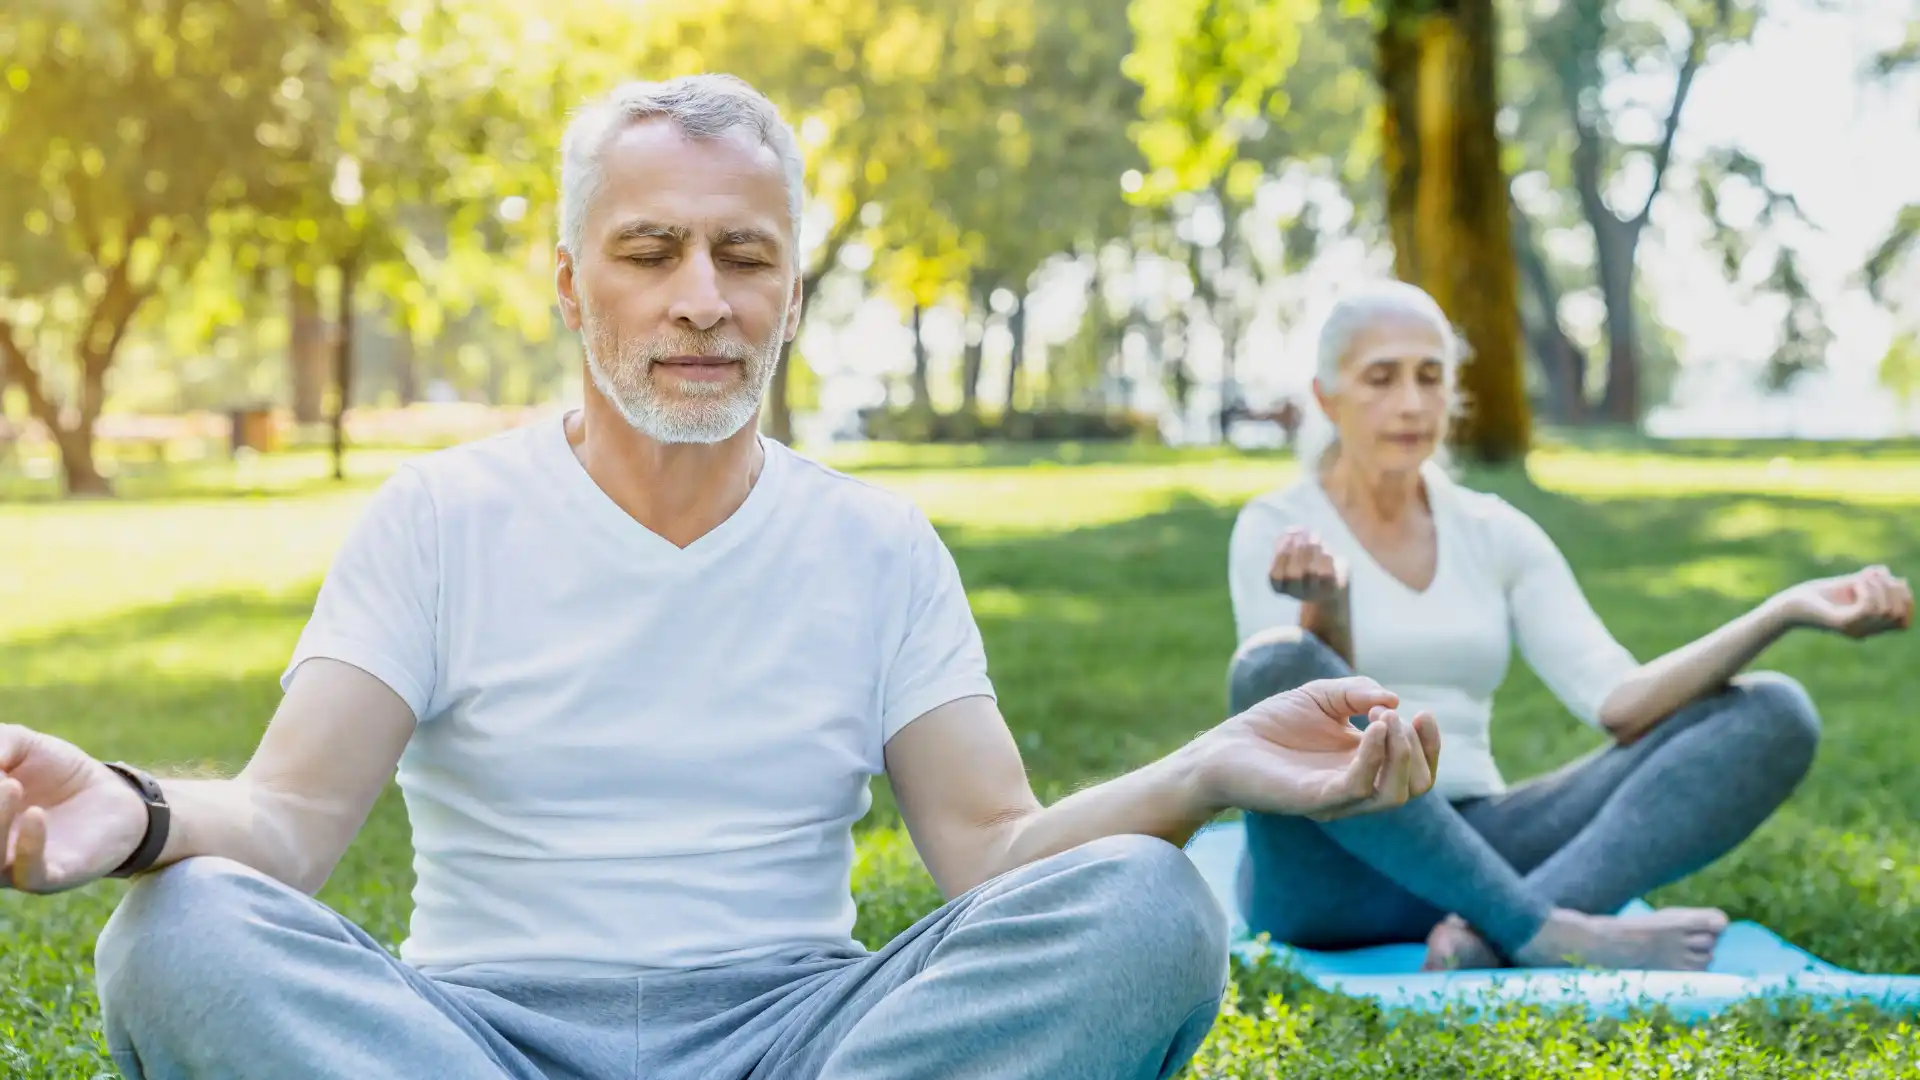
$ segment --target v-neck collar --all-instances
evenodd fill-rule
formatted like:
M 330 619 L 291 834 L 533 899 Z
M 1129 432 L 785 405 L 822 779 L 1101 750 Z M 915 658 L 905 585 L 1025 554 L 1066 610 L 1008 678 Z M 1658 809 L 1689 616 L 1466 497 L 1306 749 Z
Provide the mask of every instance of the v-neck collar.
M 764 456 L 763 466 L 741 506 L 712 529 L 683 548 L 640 523 L 617 504 L 591 476 L 575 454 L 566 434 L 571 410 L 546 421 L 536 440 L 550 471 L 572 501 L 588 516 L 593 526 L 627 548 L 631 555 L 670 566 L 689 566 L 707 561 L 734 547 L 767 517 L 776 502 L 785 470 L 786 448 L 776 441 L 757 434 Z
M 1309 485 L 1339 529 L 1356 555 L 1382 577 L 1414 599 L 1422 599 L 1434 593 L 1447 569 L 1448 555 L 1452 545 L 1447 534 L 1447 493 L 1445 487 L 1451 481 L 1437 465 L 1430 461 L 1423 464 L 1420 471 L 1422 481 L 1426 485 L 1429 509 L 1434 524 L 1436 551 L 1434 573 L 1424 589 L 1416 589 L 1384 566 L 1351 529 L 1340 508 L 1323 485 L 1316 470 L 1307 477 Z

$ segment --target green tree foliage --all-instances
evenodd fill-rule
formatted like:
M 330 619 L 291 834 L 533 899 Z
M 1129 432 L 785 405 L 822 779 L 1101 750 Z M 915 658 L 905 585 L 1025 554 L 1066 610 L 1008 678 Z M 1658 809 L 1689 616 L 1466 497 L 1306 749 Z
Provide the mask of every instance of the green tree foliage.
M 777 102 L 802 138 L 812 207 L 802 288 L 811 296 L 851 243 L 864 242 L 875 252 L 865 271 L 869 284 L 907 312 L 953 301 L 983 320 L 989 296 L 1002 287 L 1023 298 L 1033 273 L 1051 256 L 1091 248 L 1122 230 L 1129 211 L 1119 190 L 1120 176 L 1139 161 L 1119 118 L 1134 114 L 1137 89 L 1117 73 L 1128 42 L 1124 5 L 1035 5 L 994 0 L 724 0 L 664 8 L 644 50 L 650 70 L 725 70 L 746 78 Z M 790 432 L 790 403 L 781 373 L 769 401 L 767 425 L 777 436 Z M 928 380 L 921 348 L 912 385 L 923 406 Z M 977 353 L 973 368 L 961 381 L 969 403 L 978 387 Z
M 543 340 L 551 329 L 551 285 L 540 276 L 514 271 L 552 243 L 552 166 L 565 105 L 555 94 L 566 86 L 553 51 L 536 48 L 553 37 L 553 27 L 532 10 L 490 0 L 443 2 L 363 0 L 334 6 L 346 21 L 343 46 L 331 52 L 324 76 L 305 85 L 296 96 L 313 116 L 319 136 L 286 186 L 293 204 L 286 212 L 248 217 L 231 239 L 303 283 L 327 277 L 334 302 L 333 437 L 336 476 L 343 475 L 344 414 L 352 401 L 354 322 L 361 306 L 355 295 L 392 297 L 388 310 L 409 336 L 428 337 L 443 326 L 449 311 L 462 316 L 479 304 L 526 339 Z
M 1129 6 L 1137 44 L 1122 70 L 1141 85 L 1140 116 L 1134 136 L 1152 167 L 1137 194 L 1145 202 L 1164 201 L 1177 193 L 1207 190 L 1224 174 L 1237 195 L 1248 196 L 1261 167 L 1242 152 L 1268 128 L 1270 116 L 1287 112 L 1288 103 L 1281 87 L 1299 55 L 1305 25 L 1316 17 L 1312 0 L 1136 0 Z
M 1504 177 L 1494 125 L 1494 21 L 1489 5 L 1260 3 L 1253 0 L 1136 0 L 1133 9 L 1139 44 L 1126 70 L 1143 84 L 1142 118 L 1135 135 L 1153 168 L 1138 195 L 1148 203 L 1204 190 L 1228 218 L 1227 235 L 1257 186 L 1290 156 L 1344 158 L 1342 168 L 1363 221 L 1391 222 L 1398 274 L 1428 287 L 1467 331 L 1475 352 L 1468 378 L 1472 414 L 1461 430 L 1470 454 L 1500 461 L 1523 453 L 1527 442 L 1526 404 L 1519 372 Z M 1212 268 L 1232 263 L 1231 245 L 1222 255 L 1195 252 L 1190 260 L 1201 294 L 1210 300 L 1220 292 Z M 1231 336 L 1232 305 L 1214 305 L 1213 321 Z M 1355 86 L 1354 70 L 1372 68 L 1379 90 Z M 1452 277 L 1464 271 L 1478 284 L 1456 289 Z M 1482 188 L 1490 177 L 1497 200 L 1488 206 Z M 1335 48 L 1306 48 L 1301 42 L 1324 38 Z M 1344 71 L 1327 67 L 1328 57 L 1345 57 Z M 1422 128 L 1417 116 L 1446 118 Z
M 1883 292 L 1886 285 L 1914 252 L 1920 251 L 1920 202 L 1913 202 L 1898 211 L 1886 237 L 1875 247 L 1862 269 L 1867 288 L 1875 298 L 1884 302 L 1892 299 Z M 1920 82 L 1920 17 L 1910 23 L 1904 41 L 1876 56 L 1869 66 L 1869 75 L 1889 85 L 1913 85 Z M 1920 109 L 1916 109 L 1916 121 L 1920 121 Z
M 1466 381 L 1471 412 L 1460 433 L 1473 456 L 1502 461 L 1525 453 L 1528 415 L 1520 375 L 1505 179 L 1494 125 L 1496 32 L 1491 3 L 1393 3 L 1372 4 L 1375 74 L 1384 108 L 1364 126 L 1384 165 L 1385 219 L 1390 222 L 1398 275 L 1427 287 L 1465 330 L 1474 349 Z M 1264 138 L 1293 108 L 1288 79 L 1312 24 L 1331 14 L 1311 3 L 1265 3 L 1254 0 L 1135 0 L 1133 8 L 1138 44 L 1126 70 L 1143 84 L 1142 118 L 1135 135 L 1153 168 L 1138 194 L 1149 202 L 1204 190 L 1226 209 L 1244 203 L 1267 171 L 1263 156 L 1274 148 Z M 1362 99 L 1323 74 L 1315 89 L 1334 88 L 1331 113 L 1339 115 Z M 1195 256 L 1196 280 L 1207 282 L 1206 261 Z M 1276 142 L 1301 135 L 1304 125 L 1292 125 Z
M 659 7 L 641 49 L 628 51 L 637 69 L 666 75 L 705 70 L 727 71 L 748 80 L 779 105 L 805 150 L 810 230 L 815 231 L 802 270 L 803 294 L 812 296 L 863 227 L 862 208 L 917 185 L 945 154 L 941 137 L 983 114 L 974 106 L 980 93 L 959 74 L 991 70 L 1003 36 L 995 20 L 1021 24 L 1024 6 L 967 4 L 957 0 L 829 0 L 693 0 Z M 791 348 L 784 351 L 762 422 L 776 438 L 792 438 L 787 372 Z
M 1138 120 L 1131 130 L 1148 167 L 1131 188 L 1132 201 L 1154 212 L 1133 234 L 1133 247 L 1183 267 L 1193 289 L 1190 300 L 1174 306 L 1150 334 L 1169 395 L 1183 407 L 1196 382 L 1185 348 L 1202 319 L 1212 325 L 1222 344 L 1221 424 L 1239 406 L 1239 340 L 1267 279 L 1301 270 L 1319 245 L 1315 205 L 1305 201 L 1287 220 L 1250 219 L 1261 186 L 1288 171 L 1330 164 L 1357 191 L 1378 191 L 1370 177 L 1378 154 L 1365 115 L 1372 102 L 1370 38 L 1363 20 L 1352 18 L 1353 5 L 1327 0 L 1288 0 L 1282 3 L 1135 0 L 1129 9 L 1136 42 L 1122 69 L 1141 86 Z M 1278 225 L 1279 236 L 1253 235 Z
M 998 49 L 998 63 L 973 84 L 981 95 L 979 117 L 954 116 L 955 126 L 941 141 L 944 154 L 915 187 L 894 193 L 885 203 L 870 241 L 883 253 L 881 285 L 900 291 L 900 281 L 923 283 L 912 295 L 924 305 L 936 294 L 956 295 L 974 320 L 972 342 L 993 316 L 992 296 L 1004 289 L 1014 298 L 1003 317 L 1012 340 L 1005 397 L 1010 411 L 1017 409 L 1026 355 L 1026 310 L 1034 275 L 1052 258 L 1091 255 L 1109 238 L 1126 235 L 1135 214 L 1122 189 L 1122 178 L 1144 164 L 1118 118 L 1136 114 L 1139 89 L 1119 71 L 1131 40 L 1124 6 L 1071 3 L 1034 8 L 1033 21 Z M 976 410 L 983 364 L 979 344 L 969 344 L 961 380 L 962 409 Z M 931 294 L 923 284 L 932 281 L 943 283 Z
M 1863 267 L 1864 275 L 1869 291 L 1878 299 L 1886 300 L 1885 285 L 1910 253 L 1920 249 L 1920 202 L 1901 208 L 1887 235 L 1876 247 Z
M 1516 185 L 1537 195 L 1516 205 L 1516 244 L 1525 290 L 1529 341 L 1542 369 L 1550 412 L 1559 420 L 1578 421 L 1592 414 L 1616 422 L 1636 422 L 1648 404 L 1644 312 L 1636 282 L 1639 244 L 1657 204 L 1670 189 L 1675 141 L 1697 76 L 1717 56 L 1750 40 L 1765 7 L 1764 0 L 1679 0 L 1653 5 L 1628 5 L 1609 0 L 1516 4 L 1527 20 L 1523 47 L 1511 52 L 1508 64 Z M 1797 204 L 1769 184 L 1758 163 L 1735 148 L 1715 148 L 1693 169 L 1695 205 L 1709 218 L 1729 279 L 1756 297 L 1776 293 L 1788 302 L 1778 347 L 1767 365 L 1766 382 L 1776 386 L 1823 362 L 1826 336 L 1819 307 L 1803 288 L 1791 232 L 1800 219 Z M 1597 404 L 1587 401 L 1589 356 L 1561 327 L 1558 307 L 1565 292 L 1590 291 L 1602 301 L 1605 315 L 1604 394 Z M 1570 267 L 1551 263 L 1539 242 L 1543 231 L 1578 228 L 1590 240 L 1591 260 Z M 1651 94 L 1622 92 L 1630 81 L 1662 88 Z
M 1111 387 L 1122 340 L 1141 334 L 1156 370 L 1128 370 L 1184 396 L 1196 386 L 1193 343 L 1209 325 L 1226 345 L 1222 398 L 1231 405 L 1242 332 L 1323 247 L 1318 195 L 1275 215 L 1268 184 L 1337 177 L 1355 212 L 1337 227 L 1423 266 L 1419 197 L 1511 251 L 1510 266 L 1446 257 L 1500 296 L 1515 275 L 1524 339 L 1539 360 L 1550 415 L 1636 415 L 1666 361 L 1632 262 L 1656 200 L 1673 197 L 1672 146 L 1690 85 L 1717 51 L 1746 40 L 1763 0 L 1673 0 L 1648 6 L 1605 0 L 1510 0 L 1499 7 L 1504 142 L 1481 154 L 1484 80 L 1464 77 L 1483 39 L 1464 35 L 1429 55 L 1432 19 L 1460 21 L 1465 3 L 1419 0 L 1152 0 L 1034 5 L 1005 0 L 589 0 L 540 7 L 503 0 L 98 0 L 18 0 L 0 19 L 0 368 L 11 395 L 56 435 L 73 491 L 105 491 L 90 440 L 102 407 L 127 388 L 129 352 L 140 398 L 206 406 L 281 387 L 267 361 L 284 346 L 297 359 L 296 400 L 339 421 L 360 391 L 352 344 L 367 343 L 374 366 L 438 365 L 457 384 L 516 394 L 575 353 L 550 345 L 557 143 L 571 108 L 625 79 L 716 69 L 743 75 L 781 104 L 808 153 L 803 289 L 812 297 L 836 270 L 895 303 L 916 328 L 935 307 L 959 308 L 975 341 L 1011 335 L 1004 399 L 1015 409 Z M 1788 314 L 1766 372 L 1776 386 L 1820 364 L 1829 336 L 1789 241 L 1798 210 L 1744 154 L 1717 148 L 1689 169 L 1728 275 L 1755 296 L 1784 297 Z M 1026 329 L 1029 293 L 1066 262 L 1093 268 L 1080 340 L 1048 357 L 1043 388 Z M 1462 76 L 1436 115 L 1456 134 L 1445 192 L 1422 165 L 1408 104 L 1449 69 Z M 931 387 L 958 385 L 964 409 L 996 398 L 983 345 L 970 344 L 950 378 L 916 334 L 913 398 L 931 409 Z M 1166 304 L 1119 312 L 1100 295 L 1151 256 L 1173 272 Z M 1609 355 L 1596 364 L 1560 323 L 1567 295 L 1604 299 Z M 764 423 L 789 438 L 796 395 L 812 399 L 814 380 L 784 356 Z M 1920 233 L 1912 211 L 1898 219 L 1863 274 L 1882 293 Z M 1476 340 L 1476 402 L 1501 402 L 1517 381 L 1501 347 Z M 1498 214 L 1480 207 L 1477 175 L 1516 174 Z M 1500 422 L 1502 446 L 1524 444 L 1524 400 Z M 1909 63 L 1910 45 L 1889 51 L 1872 74 L 1892 79 Z M 1566 257 L 1568 230 L 1593 238 L 1589 258 Z M 1466 292 L 1402 266 L 1443 298 Z M 1396 69 L 1392 42 L 1414 43 Z
M 529 252 L 551 245 L 551 223 L 543 209 L 516 217 L 500 208 L 551 206 L 550 170 L 565 86 L 551 25 L 539 14 L 496 0 L 385 3 L 380 0 L 186 0 L 160 5 L 123 0 L 84 7 L 33 0 L 0 22 L 7 60 L 0 110 L 0 345 L 10 377 L 59 444 L 70 491 L 100 494 L 109 488 L 93 460 L 92 435 L 115 357 L 142 314 L 174 340 L 208 337 L 256 312 L 277 278 L 305 296 L 322 284 L 333 302 L 336 422 L 350 399 L 352 320 L 371 293 L 416 337 L 430 337 L 454 311 L 482 302 L 526 336 L 540 336 L 550 323 Z M 148 302 L 162 290 L 182 302 L 157 312 Z
M 1371 4 L 1359 0 L 1134 0 L 1129 9 L 1137 43 L 1123 70 L 1142 87 L 1134 136 L 1151 168 L 1134 194 L 1142 205 L 1163 205 L 1178 195 L 1218 190 L 1234 206 L 1246 205 L 1262 180 L 1304 162 L 1329 161 L 1348 188 L 1359 217 L 1355 232 L 1384 236 L 1384 205 L 1378 171 L 1380 159 L 1379 94 L 1372 76 L 1375 16 Z
M 1895 395 L 1904 409 L 1911 409 L 1920 399 L 1920 333 L 1909 332 L 1896 337 L 1881 360 L 1878 370 L 1879 383 Z
M 340 26 L 332 6 L 305 0 L 232 0 L 154 4 L 123 0 L 78 6 L 53 0 L 19 0 L 0 25 L 0 249 L 0 349 L 10 381 L 22 390 L 32 413 L 58 441 L 69 492 L 100 495 L 109 489 L 93 460 L 92 433 L 106 397 L 107 373 L 136 318 L 160 289 L 175 285 L 192 270 L 234 214 L 284 212 L 289 205 L 285 181 L 302 170 L 304 152 L 316 136 L 281 88 L 310 69 Z

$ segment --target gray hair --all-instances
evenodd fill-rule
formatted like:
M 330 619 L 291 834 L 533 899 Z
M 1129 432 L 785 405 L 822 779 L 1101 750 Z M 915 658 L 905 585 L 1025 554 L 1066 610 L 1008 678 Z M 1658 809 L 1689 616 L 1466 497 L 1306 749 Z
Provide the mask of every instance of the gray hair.
M 776 153 L 785 178 L 796 258 L 803 209 L 804 161 L 793 132 L 771 101 L 743 80 L 725 74 L 698 74 L 661 81 L 628 81 L 576 111 L 562 140 L 558 242 L 576 255 L 584 244 L 585 221 L 591 201 L 604 181 L 601 155 L 610 137 L 628 125 L 656 117 L 667 117 L 692 139 L 714 139 L 743 128 Z
M 1341 292 L 1322 315 L 1315 340 L 1315 381 L 1325 393 L 1338 389 L 1342 366 L 1351 353 L 1355 339 L 1369 327 L 1383 319 L 1409 317 L 1430 323 L 1446 344 L 1442 358 L 1450 381 L 1467 347 L 1431 294 L 1415 285 L 1390 278 L 1368 282 Z M 1297 457 L 1307 471 L 1316 472 L 1338 448 L 1338 434 L 1329 418 L 1314 404 L 1320 431 L 1310 434 L 1305 427 L 1298 441 Z M 1444 446 L 1436 454 L 1443 466 L 1447 464 Z M 1449 404 L 1449 413 L 1457 406 L 1456 402 Z
M 1340 369 L 1360 333 L 1378 321 L 1399 316 L 1409 317 L 1430 323 L 1446 343 L 1447 353 L 1441 358 L 1451 372 L 1464 351 L 1463 344 L 1437 302 L 1423 288 L 1397 280 L 1379 280 L 1346 291 L 1337 297 L 1322 319 L 1316 342 L 1316 378 L 1324 390 L 1331 390 L 1338 386 Z

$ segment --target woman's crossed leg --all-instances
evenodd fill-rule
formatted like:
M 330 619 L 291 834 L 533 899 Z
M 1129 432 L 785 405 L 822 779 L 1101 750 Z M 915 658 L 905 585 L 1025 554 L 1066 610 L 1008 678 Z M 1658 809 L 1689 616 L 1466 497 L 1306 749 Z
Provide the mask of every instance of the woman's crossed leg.
M 1810 765 L 1818 737 L 1818 716 L 1798 684 L 1778 675 L 1747 675 L 1720 692 L 1681 709 L 1630 746 L 1608 748 L 1498 796 L 1453 804 L 1432 793 L 1394 811 L 1332 822 L 1251 814 L 1238 884 L 1240 906 L 1251 929 L 1297 945 L 1332 949 L 1427 938 L 1431 966 L 1546 965 L 1578 964 L 1617 968 L 1704 968 L 1727 918 L 1717 910 L 1680 908 L 1632 917 L 1612 917 L 1628 900 L 1704 867 L 1742 841 L 1790 794 Z M 1236 654 L 1230 676 L 1232 707 L 1237 711 L 1260 699 L 1317 679 L 1349 675 L 1349 665 L 1305 630 L 1286 628 L 1250 639 Z

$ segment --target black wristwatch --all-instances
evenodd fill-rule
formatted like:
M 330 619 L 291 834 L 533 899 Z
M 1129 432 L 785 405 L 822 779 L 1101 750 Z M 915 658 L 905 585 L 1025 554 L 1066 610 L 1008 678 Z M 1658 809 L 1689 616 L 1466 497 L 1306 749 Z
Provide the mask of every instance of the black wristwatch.
M 122 864 L 109 873 L 108 877 L 123 878 L 130 877 L 150 867 L 162 855 L 167 841 L 170 821 L 170 808 L 160 787 L 151 775 L 133 766 L 118 762 L 106 762 L 106 767 L 125 778 L 140 795 L 148 810 L 148 823 L 146 832 L 141 842 Z

